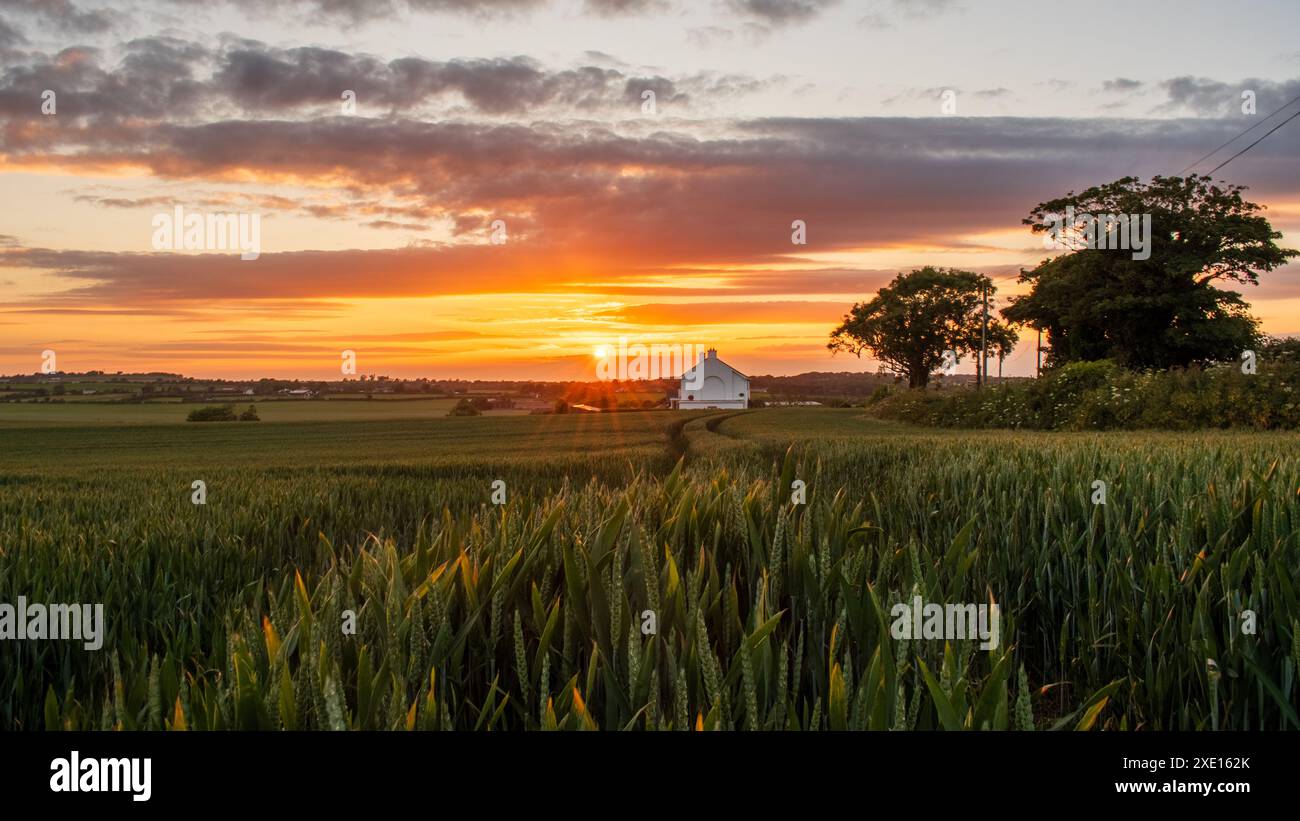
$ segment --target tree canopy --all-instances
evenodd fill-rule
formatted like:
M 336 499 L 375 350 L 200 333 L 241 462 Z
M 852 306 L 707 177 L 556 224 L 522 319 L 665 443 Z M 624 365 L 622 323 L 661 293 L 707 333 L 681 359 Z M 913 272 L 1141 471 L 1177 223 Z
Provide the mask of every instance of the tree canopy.
M 1029 294 L 1014 298 L 1002 314 L 1008 321 L 1041 329 L 1047 334 L 1050 365 L 1109 358 L 1133 368 L 1165 368 L 1234 358 L 1258 342 L 1258 325 L 1239 293 L 1215 287 L 1220 281 L 1257 285 L 1259 273 L 1272 270 L 1300 252 L 1276 246 L 1280 236 L 1260 213 L 1263 208 L 1242 198 L 1243 186 L 1215 184 L 1210 177 L 1194 175 L 1185 178 L 1155 176 L 1149 184 L 1130 177 L 1038 204 L 1023 221 L 1036 233 L 1052 232 L 1073 250 L 1021 273 L 1020 281 L 1033 285 Z M 1086 217 L 1150 215 L 1147 257 L 1125 248 L 1079 246 L 1114 244 L 1101 242 L 1087 243 Z M 1061 215 L 1069 213 L 1079 222 L 1065 225 Z
M 991 299 L 995 290 L 989 278 L 974 272 L 926 267 L 898 276 L 866 303 L 857 303 L 833 332 L 827 347 L 832 353 L 847 352 L 860 357 L 865 353 L 906 376 L 911 387 L 926 387 L 931 373 L 943 365 L 943 352 L 975 353 L 979 350 L 983 326 L 982 288 L 987 287 Z M 1015 331 L 990 316 L 988 334 L 989 350 L 995 350 L 995 342 L 1009 349 L 1015 345 Z

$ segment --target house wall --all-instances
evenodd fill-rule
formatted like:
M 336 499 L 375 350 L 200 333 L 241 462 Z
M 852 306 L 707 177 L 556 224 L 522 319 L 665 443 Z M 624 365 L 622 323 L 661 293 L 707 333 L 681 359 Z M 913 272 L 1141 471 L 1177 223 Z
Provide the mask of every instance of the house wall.
M 747 409 L 747 400 L 742 399 L 726 400 L 683 400 L 675 400 L 677 409 Z
M 682 376 L 677 399 L 677 407 L 684 408 L 714 407 L 727 408 L 747 408 L 750 395 L 749 379 L 717 358 L 715 350 L 710 353 Z

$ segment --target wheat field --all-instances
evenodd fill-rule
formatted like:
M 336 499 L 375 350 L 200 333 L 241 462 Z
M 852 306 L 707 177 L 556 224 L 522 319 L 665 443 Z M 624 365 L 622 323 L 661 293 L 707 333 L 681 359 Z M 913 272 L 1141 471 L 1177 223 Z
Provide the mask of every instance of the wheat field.
M 1296 729 L 1300 618 L 1295 573 L 1300 561 L 1300 436 L 1256 433 L 1051 433 L 935 431 L 866 419 L 860 410 L 801 408 L 728 413 L 649 413 L 241 425 L 6 428 L 0 437 L 0 601 L 102 602 L 108 627 L 102 651 L 59 642 L 0 641 L 0 726 L 11 729 L 758 730 L 921 729 Z M 891 636 L 891 606 L 919 595 L 926 601 L 997 604 L 1002 613 L 997 645 Z M 191 503 L 194 480 L 207 484 L 206 504 Z

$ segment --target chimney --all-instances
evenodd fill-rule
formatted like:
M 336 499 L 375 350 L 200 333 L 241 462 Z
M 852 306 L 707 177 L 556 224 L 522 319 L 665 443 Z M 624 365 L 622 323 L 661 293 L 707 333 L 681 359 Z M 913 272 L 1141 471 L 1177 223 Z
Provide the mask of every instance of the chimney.
M 717 352 L 715 348 L 710 348 L 707 352 L 707 358 L 712 359 L 717 359 Z

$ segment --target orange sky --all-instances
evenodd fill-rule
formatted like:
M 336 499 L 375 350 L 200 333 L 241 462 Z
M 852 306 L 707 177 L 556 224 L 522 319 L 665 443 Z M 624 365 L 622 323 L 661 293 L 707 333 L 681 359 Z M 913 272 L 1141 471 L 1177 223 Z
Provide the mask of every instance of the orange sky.
M 828 354 L 825 342 L 845 312 L 900 272 L 928 264 L 977 270 L 995 277 L 1002 298 L 1017 293 L 1016 272 L 1048 255 L 1020 220 L 1039 202 L 1127 175 L 1169 174 L 1250 124 L 1234 109 L 1240 88 L 1227 82 L 1164 80 L 1172 66 L 1133 66 L 1141 80 L 1061 80 L 1050 100 L 1019 81 L 1024 73 L 1009 63 L 966 92 L 957 117 L 930 108 L 936 87 L 855 89 L 860 108 L 848 110 L 804 85 L 757 74 L 751 53 L 739 46 L 677 56 L 682 66 L 631 65 L 589 47 L 577 68 L 490 53 L 376 54 L 387 35 L 402 43 L 406 26 L 383 20 L 369 22 L 370 53 L 318 46 L 332 30 L 277 24 L 275 43 L 156 30 L 136 17 L 128 24 L 49 35 L 30 25 L 20 40 L 0 41 L 0 188 L 0 373 L 32 373 L 52 349 L 62 370 L 162 370 L 207 377 L 337 377 L 341 350 L 356 351 L 359 373 L 411 377 L 551 379 L 594 378 L 594 350 L 624 337 L 633 342 L 708 345 L 749 375 L 875 369 L 876 363 Z M 1248 186 L 1290 248 L 1300 246 L 1300 127 L 1279 132 L 1219 175 Z M 260 255 L 249 261 L 228 249 L 160 250 L 154 246 L 155 219 L 179 207 L 191 214 L 233 213 L 260 219 Z M 1300 264 L 1291 264 L 1242 289 L 1269 334 L 1300 334 Z M 803 38 L 805 53 L 838 43 L 829 22 L 772 20 L 764 43 Z M 1264 113 L 1300 86 L 1281 75 L 1252 82 Z M 841 56 L 808 68 L 823 84 L 859 55 L 844 42 Z M 532 23 L 502 23 L 501 38 L 532 36 L 531 26 L 564 26 L 539 11 Z M 631 22 L 600 18 L 610 42 L 632 51 Z M 1033 373 L 1032 339 L 1005 363 L 1008 375 Z M 880 38 L 883 45 L 922 21 L 904 14 Z M 963 36 L 963 23 L 937 19 L 934 24 L 936 38 Z M 464 35 L 456 49 L 485 49 L 472 22 Z M 648 114 L 641 101 L 643 88 L 655 88 L 661 107 Z M 358 111 L 341 107 L 338 89 L 357 89 Z M 807 224 L 807 244 L 791 243 L 793 221 Z M 58 89 L 57 112 L 41 111 L 47 89 Z M 1145 100 L 1146 109 L 1110 114 L 1123 101 Z M 1073 94 L 1075 114 L 1063 117 L 1061 95 Z M 505 227 L 504 242 L 492 241 L 495 221 Z M 899 98 L 921 107 L 899 116 Z M 716 72 L 688 64 L 715 59 Z

